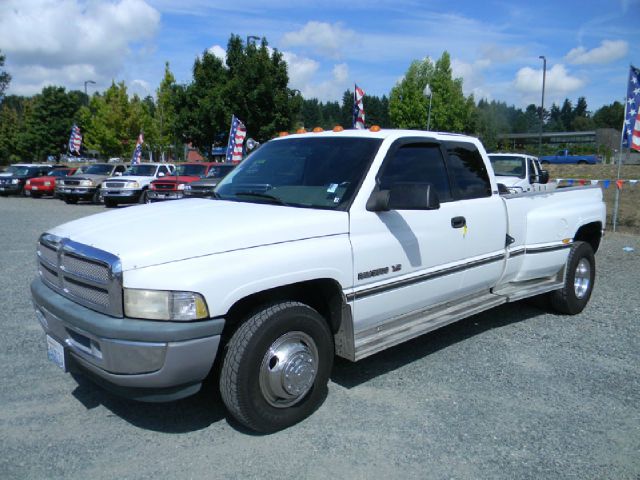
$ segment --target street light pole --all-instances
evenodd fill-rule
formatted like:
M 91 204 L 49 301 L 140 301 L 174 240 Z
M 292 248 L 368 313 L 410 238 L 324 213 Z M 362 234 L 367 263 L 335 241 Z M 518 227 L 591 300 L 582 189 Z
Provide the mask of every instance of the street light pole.
M 246 38 L 246 46 L 248 47 L 250 43 L 251 40 L 254 40 L 254 46 L 256 40 L 260 40 L 260 37 L 252 35 L 248 35 Z
M 430 128 L 430 117 L 431 113 L 432 97 L 432 92 L 428 83 L 423 90 L 423 95 L 429 97 L 428 117 L 427 124 L 427 132 Z
M 84 81 L 84 89 L 85 97 L 87 98 L 87 102 L 88 104 L 87 86 L 87 84 L 96 84 L 96 82 L 92 80 L 86 80 L 88 81 Z
M 546 56 L 539 56 L 539 58 L 543 60 L 543 70 L 542 93 L 541 103 L 540 118 L 539 141 L 539 148 L 538 155 L 541 156 L 542 152 L 542 133 L 543 129 L 544 109 L 544 100 L 546 77 Z

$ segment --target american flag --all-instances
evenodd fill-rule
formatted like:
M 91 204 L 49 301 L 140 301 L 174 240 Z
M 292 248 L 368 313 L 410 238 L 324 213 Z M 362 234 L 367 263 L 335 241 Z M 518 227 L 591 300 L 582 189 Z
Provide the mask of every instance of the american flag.
M 131 164 L 134 165 L 139 164 L 141 160 L 142 150 L 142 146 L 144 142 L 143 132 L 140 132 L 140 133 L 137 140 L 136 146 L 133 153 L 132 158 Z
M 241 161 L 243 156 L 243 144 L 247 133 L 245 125 L 234 115 L 232 115 L 231 130 L 230 128 L 229 140 L 226 153 L 226 162 L 237 163 Z
M 360 88 L 356 84 L 354 94 L 353 119 L 353 128 L 358 129 L 365 129 L 365 113 L 363 103 L 363 99 L 365 92 Z
M 72 127 L 68 145 L 70 153 L 76 151 L 79 155 L 82 141 L 82 136 L 80 132 L 80 129 L 75 123 Z
M 625 108 L 625 118 L 623 127 L 621 144 L 622 148 L 630 148 L 640 152 L 640 69 L 630 66 L 629 78 L 628 85 Z

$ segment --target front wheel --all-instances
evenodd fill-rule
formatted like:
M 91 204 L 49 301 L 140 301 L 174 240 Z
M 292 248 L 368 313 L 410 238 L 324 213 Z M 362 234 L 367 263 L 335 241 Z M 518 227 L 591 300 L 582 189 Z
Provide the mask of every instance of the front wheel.
M 104 198 L 104 204 L 106 208 L 114 208 L 118 205 L 117 204 L 114 200 L 106 198 Z
M 580 313 L 586 306 L 590 298 L 594 285 L 596 269 L 594 253 L 590 245 L 585 242 L 579 241 L 574 243 L 567 259 L 564 285 L 562 289 L 550 293 L 551 306 L 557 311 L 561 313 L 573 315 Z
M 148 192 L 147 190 L 143 190 L 140 195 L 139 200 L 138 200 L 140 204 L 147 204 L 152 202 L 148 196 Z
M 65 197 L 64 200 L 66 204 L 76 204 L 78 203 L 78 199 L 74 197 Z
M 333 362 L 334 347 L 332 334 L 324 318 L 315 310 L 304 304 L 296 302 L 282 302 L 263 308 L 242 324 L 229 341 L 220 376 L 220 389 L 222 398 L 229 412 L 240 422 L 251 429 L 265 433 L 277 431 L 291 426 L 307 417 L 317 409 L 326 396 L 327 385 Z

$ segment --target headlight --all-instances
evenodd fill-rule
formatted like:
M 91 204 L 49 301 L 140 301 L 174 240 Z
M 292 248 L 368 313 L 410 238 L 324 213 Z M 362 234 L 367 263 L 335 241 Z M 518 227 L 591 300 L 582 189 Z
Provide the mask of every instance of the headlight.
M 26 183 L 26 185 L 30 185 L 31 181 L 30 183 L 30 180 L 27 180 Z
M 155 320 L 188 321 L 208 318 L 209 314 L 206 303 L 200 294 L 192 292 L 166 291 L 154 290 L 129 289 L 124 288 L 124 303 L 125 315 L 129 317 Z
M 89 187 L 94 186 L 94 182 L 91 180 L 81 180 L 79 185 L 82 186 Z
M 17 184 L 21 181 L 18 179 L 12 179 L 11 182 L 13 184 Z
M 51 182 L 49 181 L 45 181 L 44 184 L 44 186 L 51 186 Z
M 139 182 L 135 181 L 131 182 L 127 182 L 125 186 L 125 188 L 129 188 L 134 189 L 140 188 L 140 186 Z
M 184 190 L 185 188 L 185 184 L 178 184 L 177 186 L 177 190 Z

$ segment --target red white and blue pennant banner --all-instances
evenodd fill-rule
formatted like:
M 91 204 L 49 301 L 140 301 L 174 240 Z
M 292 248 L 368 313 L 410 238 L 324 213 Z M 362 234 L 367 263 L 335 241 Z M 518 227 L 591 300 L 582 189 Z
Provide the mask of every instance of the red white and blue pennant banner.
M 234 115 L 232 115 L 232 119 L 231 126 L 226 154 L 226 161 L 232 163 L 237 163 L 241 161 L 243 157 L 243 146 L 247 133 L 245 125 Z
M 601 185 L 604 189 L 608 189 L 613 183 L 620 191 L 625 183 L 631 186 L 635 186 L 639 181 L 638 179 L 565 179 L 559 178 L 554 180 L 559 184 L 565 182 L 568 186 L 579 185 L 584 185 L 588 184 L 595 185 Z
M 82 136 L 79 128 L 75 123 L 72 128 L 68 146 L 70 152 L 74 152 L 80 154 L 80 150 L 82 142 Z
M 144 137 L 142 132 L 140 132 L 140 133 L 137 140 L 136 146 L 133 153 L 132 158 L 131 164 L 134 165 L 139 164 L 141 161 L 142 150 L 142 146 L 144 142 Z
M 365 129 L 365 113 L 363 103 L 363 98 L 365 93 L 356 83 L 354 93 L 353 120 L 353 128 L 358 129 Z

